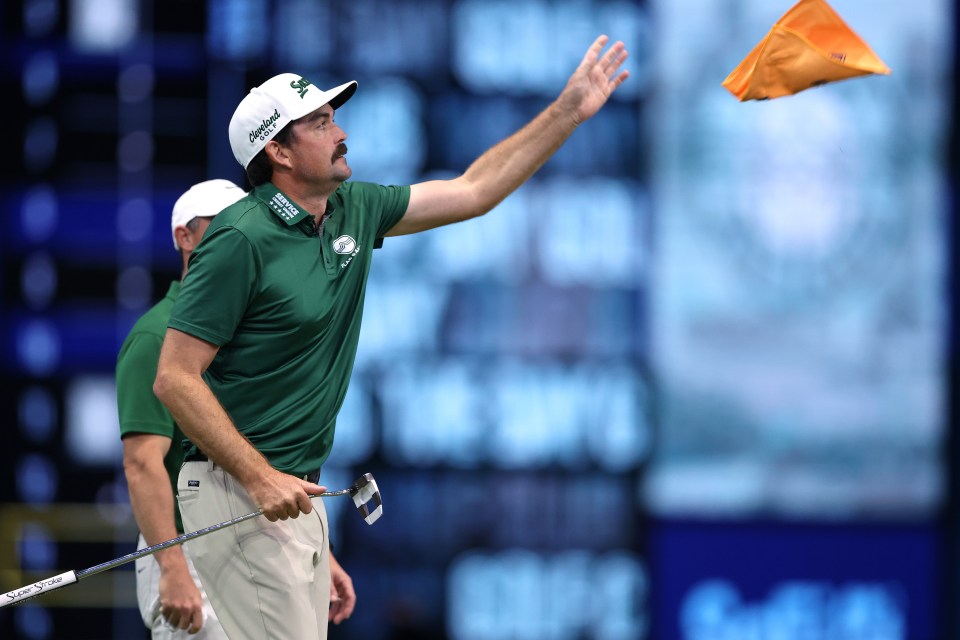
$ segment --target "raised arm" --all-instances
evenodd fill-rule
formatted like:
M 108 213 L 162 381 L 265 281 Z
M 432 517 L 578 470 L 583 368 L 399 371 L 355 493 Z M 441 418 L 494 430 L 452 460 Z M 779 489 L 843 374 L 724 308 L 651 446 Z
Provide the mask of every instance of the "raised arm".
M 430 181 L 413 185 L 407 210 L 404 216 L 386 235 L 393 236 L 414 233 L 479 216 L 492 209 L 536 172 L 562 145 L 578 126 L 598 112 L 612 94 L 628 77 L 628 71 L 619 69 L 628 56 L 624 44 L 618 40 L 603 54 L 608 37 L 602 34 L 594 42 L 556 100 L 524 127 L 487 151 L 474 161 L 464 174 L 454 179 Z
M 154 391 L 173 416 L 185 434 L 209 458 L 237 479 L 269 520 L 286 519 L 313 510 L 309 495 L 321 493 L 325 488 L 276 470 L 268 462 L 237 430 L 231 420 L 201 376 L 212 361 L 218 351 L 216 346 L 175 329 L 168 329 L 164 341 L 160 356 Z

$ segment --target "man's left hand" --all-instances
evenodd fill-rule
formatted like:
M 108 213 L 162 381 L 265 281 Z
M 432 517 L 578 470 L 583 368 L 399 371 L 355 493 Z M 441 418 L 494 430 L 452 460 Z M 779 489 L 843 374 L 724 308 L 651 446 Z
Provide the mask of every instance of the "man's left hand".
M 562 106 L 571 110 L 577 126 L 598 112 L 612 94 L 629 76 L 629 71 L 619 69 L 628 56 L 623 41 L 617 41 L 601 56 L 602 52 L 608 41 L 607 35 L 601 35 L 591 45 L 580 64 L 568 81 L 558 100 Z

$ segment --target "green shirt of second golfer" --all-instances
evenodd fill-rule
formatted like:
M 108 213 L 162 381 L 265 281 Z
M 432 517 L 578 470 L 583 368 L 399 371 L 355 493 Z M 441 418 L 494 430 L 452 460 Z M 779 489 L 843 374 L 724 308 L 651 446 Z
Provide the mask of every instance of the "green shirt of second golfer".
M 180 282 L 172 282 L 166 296 L 139 318 L 122 344 L 116 364 L 116 379 L 118 410 L 121 438 L 131 434 L 151 434 L 171 438 L 171 445 L 163 461 L 175 496 L 179 470 L 184 458 L 184 453 L 181 443 L 185 438 L 171 415 L 152 391 L 160 353 L 169 318 L 180 286 Z M 178 532 L 183 532 L 179 506 L 174 499 L 175 524 Z
M 329 199 L 322 235 L 315 229 L 313 216 L 301 209 L 269 182 L 256 188 L 245 198 L 217 214 L 192 256 L 168 326 L 220 347 L 203 377 L 238 429 L 278 470 L 298 476 L 318 470 L 329 454 L 333 442 L 336 418 L 346 393 L 357 350 L 365 292 L 375 242 L 402 218 L 409 200 L 410 188 L 358 182 L 345 182 Z

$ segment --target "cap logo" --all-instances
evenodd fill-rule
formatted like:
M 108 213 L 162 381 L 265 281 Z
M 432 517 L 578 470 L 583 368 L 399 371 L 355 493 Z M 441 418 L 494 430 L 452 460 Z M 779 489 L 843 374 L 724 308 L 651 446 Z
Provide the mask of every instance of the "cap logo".
M 290 85 L 293 89 L 297 90 L 300 98 L 302 99 L 308 90 L 307 88 L 312 85 L 309 81 L 302 77 L 296 81 L 291 81 Z
M 249 140 L 252 144 L 257 140 L 264 140 L 268 135 L 272 133 L 275 128 L 274 124 L 280 117 L 279 111 L 275 109 L 273 114 L 268 118 L 263 120 L 261 126 L 249 132 Z

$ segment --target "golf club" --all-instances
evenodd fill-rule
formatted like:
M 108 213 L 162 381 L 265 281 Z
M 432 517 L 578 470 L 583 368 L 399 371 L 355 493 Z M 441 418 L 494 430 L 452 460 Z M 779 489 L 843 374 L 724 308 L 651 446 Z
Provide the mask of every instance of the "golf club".
M 142 549 L 86 569 L 73 570 L 29 584 L 4 594 L 0 598 L 0 608 L 27 600 L 48 592 L 77 582 L 82 579 L 108 570 L 162 550 L 231 526 L 261 515 L 259 510 L 216 524 L 212 525 Z M 326 492 L 312 496 L 311 498 L 339 496 L 349 494 L 353 499 L 358 511 L 368 524 L 373 524 L 382 514 L 382 502 L 378 487 L 372 474 L 366 473 L 347 489 Z M 371 511 L 367 504 L 372 501 L 376 507 Z

